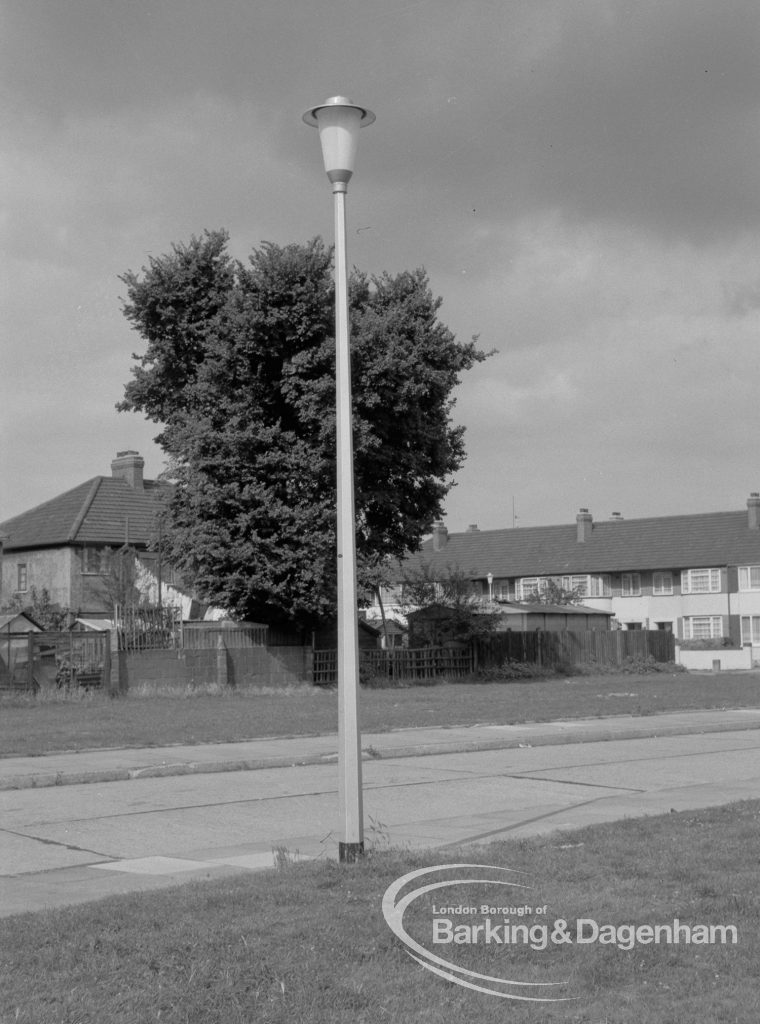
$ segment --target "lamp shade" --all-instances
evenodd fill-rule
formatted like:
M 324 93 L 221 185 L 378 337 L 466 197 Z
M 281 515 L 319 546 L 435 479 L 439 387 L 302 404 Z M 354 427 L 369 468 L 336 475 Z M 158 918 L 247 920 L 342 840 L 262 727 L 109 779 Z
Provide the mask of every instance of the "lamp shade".
M 347 183 L 353 174 L 359 129 L 374 122 L 376 116 L 365 108 L 355 105 L 347 97 L 337 96 L 330 98 L 320 105 L 309 110 L 302 117 L 306 124 L 317 127 L 319 131 L 325 169 L 329 179 L 334 184 L 338 182 Z

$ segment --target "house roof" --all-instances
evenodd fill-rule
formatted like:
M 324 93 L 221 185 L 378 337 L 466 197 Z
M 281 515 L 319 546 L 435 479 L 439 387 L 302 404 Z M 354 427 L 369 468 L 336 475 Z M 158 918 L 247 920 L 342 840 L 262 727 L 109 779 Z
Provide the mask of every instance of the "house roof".
M 3 546 L 6 551 L 85 544 L 102 545 L 120 545 L 127 542 L 138 547 L 146 546 L 153 536 L 158 495 L 164 492 L 164 485 L 145 480 L 143 489 L 133 488 L 124 478 L 97 476 L 34 508 L 0 524 L 0 532 L 6 535 Z
M 420 551 L 405 561 L 403 567 L 406 574 L 427 565 L 432 571 L 457 568 L 473 578 L 486 578 L 490 572 L 495 578 L 709 567 L 760 563 L 760 529 L 750 529 L 747 511 L 739 511 L 596 522 L 584 543 L 577 540 L 577 524 L 450 533 L 442 549 L 434 552 L 432 538 L 422 544 Z
M 561 615 L 574 616 L 578 615 L 589 616 L 601 616 L 612 617 L 614 613 L 610 611 L 602 610 L 583 605 L 566 604 L 518 603 L 513 602 L 507 603 L 499 602 L 498 614 L 526 614 Z
M 30 616 L 23 612 L 11 612 L 0 614 L 0 630 L 21 632 L 36 631 L 42 631 L 42 627 Z M 30 631 L 28 627 L 32 627 Z

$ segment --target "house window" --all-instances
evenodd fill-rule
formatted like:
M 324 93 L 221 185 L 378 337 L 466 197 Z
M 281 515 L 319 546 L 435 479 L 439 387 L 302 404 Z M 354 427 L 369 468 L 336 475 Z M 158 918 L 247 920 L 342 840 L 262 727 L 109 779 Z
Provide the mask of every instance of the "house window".
M 687 594 L 712 593 L 721 591 L 721 574 L 719 568 L 709 568 L 705 569 L 692 569 L 683 571 L 681 575 L 681 585 L 682 593 Z
M 589 577 L 588 597 L 610 597 L 612 592 L 610 579 L 609 575 L 603 575 L 593 576 Z
M 540 578 L 536 577 L 529 577 L 527 578 L 521 578 L 518 582 L 518 595 L 520 600 L 525 601 L 529 601 L 537 596 L 542 588 Z
M 653 596 L 665 596 L 673 594 L 673 577 L 671 572 L 655 572 L 653 575 Z
M 741 616 L 741 640 L 742 644 L 760 645 L 760 616 Z
M 518 600 L 529 601 L 546 592 L 550 583 L 567 592 L 575 592 L 576 596 L 581 599 L 591 597 L 611 597 L 611 587 L 609 575 L 575 574 L 571 575 L 540 577 L 527 577 L 519 579 L 516 583 L 515 591 Z
M 641 595 L 641 577 L 639 573 L 624 573 L 622 576 L 622 586 L 621 593 L 623 597 L 632 597 Z
M 739 587 L 740 591 L 755 591 L 760 590 L 760 565 L 756 566 L 745 566 L 739 567 Z
M 27 563 L 17 563 L 17 592 L 26 592 L 28 585 Z
M 692 639 L 696 640 L 721 638 L 723 634 L 721 616 L 693 616 L 684 618 L 684 639 Z
M 111 549 L 104 547 L 84 547 L 82 553 L 82 574 L 97 574 L 102 575 L 109 572 L 111 563 Z
M 574 591 L 578 597 L 583 598 L 589 596 L 589 588 L 590 576 L 585 575 L 570 575 L 562 577 L 557 581 L 564 590 L 569 591 Z

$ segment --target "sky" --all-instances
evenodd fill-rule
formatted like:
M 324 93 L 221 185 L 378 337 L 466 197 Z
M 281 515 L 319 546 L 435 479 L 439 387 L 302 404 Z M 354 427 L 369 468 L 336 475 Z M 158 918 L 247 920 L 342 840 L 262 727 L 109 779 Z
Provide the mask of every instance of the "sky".
M 98 474 L 107 474 L 117 450 L 138 449 L 152 478 L 165 467 L 155 424 L 115 409 L 143 343 L 123 317 L 121 276 L 207 229 L 227 228 L 232 252 L 242 260 L 263 240 L 284 244 L 333 235 L 332 200 L 315 131 L 301 123 L 303 111 L 338 93 L 372 109 L 378 120 L 361 132 L 356 171 L 348 191 L 349 262 L 372 274 L 424 266 L 442 303 L 440 317 L 462 341 L 474 336 L 494 355 L 463 375 L 452 418 L 466 428 L 467 459 L 446 501 L 449 531 L 571 522 L 581 506 L 602 520 L 616 510 L 627 518 L 743 508 L 750 491 L 760 491 L 760 63 L 760 4 L 748 0 L 281 0 L 6 0 L 0 4 L 2 325 L 0 521 L 36 505 Z

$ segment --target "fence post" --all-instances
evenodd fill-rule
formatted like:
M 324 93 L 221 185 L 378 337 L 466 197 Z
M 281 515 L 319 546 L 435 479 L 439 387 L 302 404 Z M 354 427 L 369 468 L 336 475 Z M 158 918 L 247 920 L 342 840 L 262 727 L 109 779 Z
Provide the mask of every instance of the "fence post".
M 27 641 L 28 647 L 27 683 L 29 691 L 32 692 L 34 688 L 34 634 L 29 632 Z
M 109 634 L 104 631 L 100 636 L 102 643 L 102 649 L 103 659 L 101 677 L 101 686 L 110 690 L 111 666 L 111 655 Z
M 217 683 L 221 686 L 226 687 L 228 683 L 227 653 L 223 637 L 221 631 L 217 637 L 216 652 L 216 669 Z
M 107 681 L 109 694 L 114 695 L 119 693 L 121 689 L 120 667 L 118 633 L 118 626 L 113 626 L 107 632 L 106 642 L 108 649 L 109 672 Z

